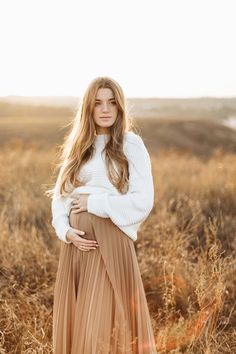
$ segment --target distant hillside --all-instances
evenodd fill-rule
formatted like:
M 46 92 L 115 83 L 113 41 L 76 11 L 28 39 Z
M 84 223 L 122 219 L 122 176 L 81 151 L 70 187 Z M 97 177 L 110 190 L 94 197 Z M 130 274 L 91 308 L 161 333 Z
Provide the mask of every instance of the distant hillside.
M 40 106 L 65 107 L 76 106 L 79 100 L 79 98 L 74 96 L 6 96 L 4 97 L 0 97 L 0 104 L 3 103 L 9 103 L 15 105 L 21 105 Z
M 141 118 L 147 117 L 152 118 L 158 118 L 199 119 L 225 119 L 231 116 L 236 116 L 236 97 L 232 98 L 210 98 L 205 97 L 201 98 L 177 99 L 160 98 L 134 99 L 129 100 L 130 109 L 134 117 Z
M 176 149 L 182 152 L 186 152 L 207 157 L 211 155 L 216 149 L 221 149 L 225 151 L 236 153 L 236 98 L 215 99 L 211 98 L 187 99 L 159 99 L 151 98 L 149 99 L 129 99 L 127 103 L 135 125 L 138 131 L 142 136 L 149 149 L 155 154 L 162 149 Z M 43 145 L 46 149 L 61 142 L 67 129 L 68 124 L 76 114 L 76 107 L 78 107 L 78 99 L 72 98 L 51 98 L 42 98 L 37 99 L 25 98 L 15 104 L 13 98 L 8 101 L 0 99 L 0 143 L 3 144 L 7 143 L 18 142 L 17 144 L 31 144 L 39 146 Z
M 175 149 L 182 153 L 189 153 L 208 158 L 213 154 L 215 150 L 220 150 L 232 153 L 236 153 L 236 130 L 226 126 L 219 121 L 207 120 L 181 120 L 167 119 L 163 120 L 159 119 L 151 119 L 148 118 L 144 119 L 139 119 L 136 121 L 137 131 L 143 138 L 145 143 L 153 154 L 158 154 L 159 151 L 164 150 Z
M 130 115 L 136 118 L 157 118 L 200 119 L 226 119 L 232 116 L 236 117 L 236 97 L 230 98 L 214 98 L 202 97 L 200 98 L 179 99 L 169 98 L 127 98 L 127 105 Z M 64 97 L 31 97 L 9 96 L 7 97 L 0 97 L 0 117 L 12 116 L 17 114 L 17 116 L 29 114 L 33 117 L 34 115 L 39 116 L 40 110 L 44 115 L 50 107 L 51 112 L 59 112 L 58 108 L 60 109 L 60 113 L 67 112 L 75 112 L 80 102 L 80 98 L 72 96 Z

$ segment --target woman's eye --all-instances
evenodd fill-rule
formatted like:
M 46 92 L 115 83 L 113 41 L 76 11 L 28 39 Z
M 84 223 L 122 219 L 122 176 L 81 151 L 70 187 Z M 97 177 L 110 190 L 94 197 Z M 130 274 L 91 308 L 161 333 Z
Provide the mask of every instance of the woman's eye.
M 116 105 L 116 101 L 111 101 L 109 102 L 113 105 Z M 101 104 L 100 102 L 95 102 L 95 106 L 97 106 Z

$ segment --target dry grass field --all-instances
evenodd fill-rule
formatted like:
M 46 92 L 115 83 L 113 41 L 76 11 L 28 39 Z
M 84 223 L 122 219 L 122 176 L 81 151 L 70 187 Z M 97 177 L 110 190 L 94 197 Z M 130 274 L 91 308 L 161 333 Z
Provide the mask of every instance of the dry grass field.
M 146 117 L 134 120 L 137 132 L 141 135 L 151 154 L 155 187 L 155 205 L 149 217 L 141 227 L 135 246 L 155 332 L 158 353 L 178 353 L 197 354 L 236 353 L 236 312 L 235 308 L 236 286 L 235 267 L 236 235 L 236 181 L 235 177 L 236 155 L 236 131 L 222 125 L 218 120 L 209 119 L 155 119 Z M 0 218 L 0 354 L 27 353 L 52 353 L 52 316 L 53 292 L 60 244 L 51 225 L 50 200 L 43 193 L 53 180 L 53 165 L 56 161 L 57 145 L 61 143 L 66 130 L 65 126 L 73 115 L 73 109 L 40 107 L 33 109 L 25 107 L 11 107 L 10 115 L 3 105 L 0 120 L 0 201 L 1 205 Z

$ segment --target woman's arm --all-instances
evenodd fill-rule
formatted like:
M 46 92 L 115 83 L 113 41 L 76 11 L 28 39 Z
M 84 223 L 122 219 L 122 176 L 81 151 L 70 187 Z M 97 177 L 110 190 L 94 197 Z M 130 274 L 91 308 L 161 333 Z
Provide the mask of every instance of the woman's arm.
M 88 211 L 100 217 L 110 217 L 115 224 L 121 226 L 126 226 L 144 221 L 152 210 L 154 203 L 154 187 L 150 157 L 141 137 L 133 133 L 132 137 L 132 141 L 128 141 L 125 153 L 127 157 L 129 165 L 129 188 L 127 193 L 123 195 L 112 195 L 107 193 L 95 195 L 89 195 L 87 206 Z
M 67 241 L 66 236 L 67 231 L 71 228 L 70 224 L 69 223 L 69 211 L 68 207 L 71 205 L 68 202 L 72 200 L 71 198 L 62 197 L 60 193 L 60 188 L 59 184 L 61 173 L 61 171 L 60 171 L 56 182 L 54 195 L 53 196 L 51 205 L 52 217 L 52 224 L 59 239 L 67 243 L 71 243 L 71 241 Z

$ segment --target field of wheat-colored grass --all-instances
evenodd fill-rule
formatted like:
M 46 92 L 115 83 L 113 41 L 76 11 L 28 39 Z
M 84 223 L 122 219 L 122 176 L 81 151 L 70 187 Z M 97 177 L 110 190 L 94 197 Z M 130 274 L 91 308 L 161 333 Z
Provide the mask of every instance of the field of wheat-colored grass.
M 151 155 L 155 188 L 155 205 L 149 217 L 141 227 L 135 246 L 152 319 L 158 353 L 214 354 L 236 352 L 236 314 L 235 307 L 236 285 L 235 269 L 236 231 L 236 185 L 235 174 L 236 158 L 233 141 L 224 137 L 220 146 L 212 144 L 209 155 L 209 145 L 205 145 L 206 154 L 204 154 L 201 137 L 197 147 L 196 129 L 186 134 L 186 141 L 168 145 L 181 132 L 183 140 L 185 136 L 180 124 L 168 137 L 170 130 L 156 121 L 156 136 L 153 132 L 155 122 L 141 119 L 137 124 Z M 0 122 L 1 129 L 0 174 L 0 199 L 1 205 L 0 222 L 0 354 L 25 353 L 52 353 L 52 317 L 53 291 L 59 253 L 60 242 L 57 238 L 51 225 L 50 200 L 43 194 L 53 181 L 53 165 L 56 161 L 56 144 L 61 143 L 64 132 L 59 126 L 68 120 L 59 116 L 29 119 L 16 117 Z M 222 127 L 231 137 L 233 133 Z M 194 144 L 190 146 L 191 136 Z M 205 126 L 203 132 L 207 135 Z

